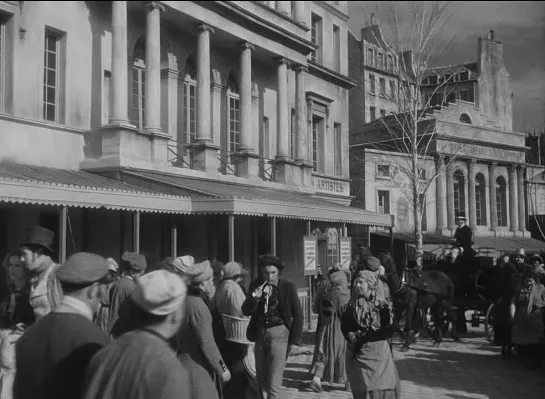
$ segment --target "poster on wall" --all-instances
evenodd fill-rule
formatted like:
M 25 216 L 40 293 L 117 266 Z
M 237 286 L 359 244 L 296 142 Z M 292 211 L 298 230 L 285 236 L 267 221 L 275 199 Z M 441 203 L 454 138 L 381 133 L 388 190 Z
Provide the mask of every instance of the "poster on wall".
M 349 237 L 344 237 L 340 238 L 340 261 L 342 270 L 350 269 L 349 268 L 351 260 L 351 238 Z
M 306 236 L 304 239 L 304 275 L 313 275 L 317 273 L 317 257 L 318 253 L 317 248 L 317 237 Z

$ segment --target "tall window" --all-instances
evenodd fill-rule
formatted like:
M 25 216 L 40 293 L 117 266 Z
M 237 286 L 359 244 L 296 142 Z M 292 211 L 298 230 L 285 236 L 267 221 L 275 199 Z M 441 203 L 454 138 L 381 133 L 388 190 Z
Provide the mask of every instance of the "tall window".
M 505 179 L 500 175 L 496 180 L 496 202 L 497 222 L 498 226 L 503 227 L 508 226 L 507 213 L 507 185 Z
M 389 191 L 381 190 L 379 190 L 378 193 L 377 212 L 383 214 L 390 214 L 390 195 Z
M 111 72 L 104 70 L 103 82 L 102 113 L 102 122 L 104 125 L 108 124 L 110 117 L 112 113 L 112 103 L 110 100 Z
M 487 226 L 486 209 L 486 190 L 485 179 L 483 175 L 480 173 L 476 175 L 475 193 L 476 213 L 476 224 L 479 226 Z
M 379 80 L 380 86 L 380 96 L 386 97 L 386 82 L 384 78 L 380 78 Z
M 376 107 L 370 107 L 370 121 L 374 121 L 376 118 L 377 120 L 376 115 Z
M 141 37 L 136 43 L 134 51 L 134 59 L 132 71 L 132 87 L 131 110 L 131 120 L 141 131 L 144 127 L 145 123 L 145 105 L 146 83 L 146 73 L 145 68 L 146 48 L 145 39 Z
M 371 74 L 369 76 L 370 92 L 371 94 L 375 94 L 375 75 Z
M 471 89 L 465 90 L 461 90 L 460 93 L 460 100 L 466 101 L 469 102 L 474 102 L 474 91 L 472 87 Z
M 397 95 L 396 94 L 396 82 L 394 80 L 390 80 L 389 82 L 390 88 L 390 93 L 391 99 L 393 99 L 395 100 Z
M 384 69 L 384 57 L 383 53 L 379 52 L 377 58 L 377 68 L 382 69 Z
M 337 177 L 342 175 L 342 133 L 341 124 L 335 122 L 334 127 L 334 173 Z
M 382 109 L 380 111 L 381 118 L 387 117 L 386 116 L 386 110 Z
M 454 174 L 454 205 L 455 215 L 463 213 L 465 214 L 465 179 L 462 171 L 458 170 Z
M 292 159 L 296 159 L 296 148 L 297 136 L 296 115 L 296 110 L 293 108 L 291 108 L 290 123 L 290 154 Z
M 321 117 L 314 115 L 312 121 L 312 154 L 313 170 L 319 172 L 320 172 L 322 168 L 321 164 L 320 153 L 320 147 L 321 145 L 320 140 L 322 136 L 323 123 L 324 119 Z
M 334 61 L 333 59 L 334 69 L 336 72 L 340 72 L 341 68 L 341 53 L 340 55 L 341 49 L 341 44 L 340 29 L 337 25 L 333 25 L 333 53 Z
M 229 152 L 234 153 L 238 151 L 240 144 L 240 110 L 239 87 L 238 82 L 232 74 L 229 74 L 227 84 L 228 115 L 229 137 Z
M 6 29 L 7 21 L 5 17 L 0 13 L 0 112 L 4 111 L 5 86 L 6 72 L 6 65 L 5 67 L 6 59 Z
M 393 57 L 390 55 L 388 55 L 387 58 L 387 70 L 389 71 L 393 71 Z
M 333 228 L 329 228 L 327 232 L 327 239 L 328 237 L 327 246 L 327 264 L 328 268 L 333 267 L 339 260 L 339 239 L 337 229 Z
M 48 121 L 59 122 L 59 118 L 60 88 L 59 84 L 60 72 L 60 52 L 61 48 L 59 35 L 49 31 L 45 31 L 44 52 L 44 66 L 43 89 L 43 119 Z M 3 36 L 1 37 L 5 37 L 5 31 Z
M 367 49 L 367 65 L 372 66 L 374 65 L 374 53 L 373 49 Z
M 269 118 L 267 117 L 263 117 L 263 125 L 262 123 L 263 133 L 262 153 L 262 157 L 268 159 L 270 156 L 270 143 L 269 122 Z
M 312 14 L 311 21 L 311 42 L 319 47 L 316 51 L 311 52 L 311 60 L 315 62 L 321 63 L 322 61 L 321 57 L 322 37 L 322 18 L 321 18 L 315 14 Z
M 183 121 L 183 130 L 188 144 L 190 143 L 194 143 L 196 139 L 196 91 L 197 87 L 196 76 L 196 65 L 193 58 L 189 57 L 186 62 L 185 68 L 184 87 Z

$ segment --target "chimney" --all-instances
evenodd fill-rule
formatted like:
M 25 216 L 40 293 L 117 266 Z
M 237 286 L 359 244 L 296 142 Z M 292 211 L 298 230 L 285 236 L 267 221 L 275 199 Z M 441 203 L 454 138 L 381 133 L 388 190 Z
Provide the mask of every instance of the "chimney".
M 373 13 L 371 15 L 371 26 L 377 25 L 376 19 L 376 15 L 377 14 Z
M 494 30 L 490 30 L 488 35 L 488 39 L 490 40 L 494 40 Z

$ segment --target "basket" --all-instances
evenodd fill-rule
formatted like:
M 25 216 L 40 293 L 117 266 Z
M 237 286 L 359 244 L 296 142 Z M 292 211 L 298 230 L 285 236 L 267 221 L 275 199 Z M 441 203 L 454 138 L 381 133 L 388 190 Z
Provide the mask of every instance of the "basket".
M 233 342 L 250 345 L 252 344 L 246 337 L 246 331 L 249 324 L 250 318 L 241 318 L 228 315 L 222 313 L 223 324 L 225 331 L 226 335 L 226 339 Z

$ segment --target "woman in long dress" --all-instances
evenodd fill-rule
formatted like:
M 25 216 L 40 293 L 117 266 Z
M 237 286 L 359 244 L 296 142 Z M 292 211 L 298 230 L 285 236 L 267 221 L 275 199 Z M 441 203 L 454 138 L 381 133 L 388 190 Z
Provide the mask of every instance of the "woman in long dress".
M 393 331 L 392 322 L 393 318 L 392 309 L 392 303 L 384 297 L 385 290 L 379 288 L 379 284 L 385 284 L 377 278 L 377 274 L 369 270 L 359 271 L 354 280 L 351 299 L 341 319 L 341 328 L 343 335 L 347 341 L 346 362 L 346 369 L 354 399 L 399 399 L 401 395 L 400 381 L 390 348 L 388 340 L 392 335 Z
M 350 293 L 348 287 L 348 279 L 346 273 L 342 271 L 334 271 L 329 277 L 329 284 L 322 284 L 315 297 L 313 311 L 318 314 L 321 321 L 318 329 L 316 333 L 316 340 L 313 359 L 310 371 L 313 377 L 310 385 L 310 389 L 315 392 L 320 392 L 323 390 L 321 385 L 322 381 L 326 381 L 330 383 L 343 384 L 347 382 L 345 361 L 346 351 L 346 341 L 342 334 L 340 326 L 341 312 L 349 301 L 350 297 Z

